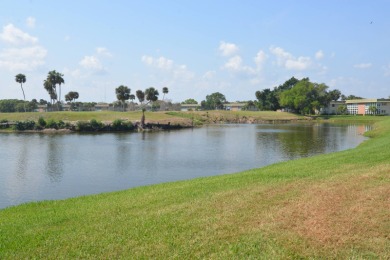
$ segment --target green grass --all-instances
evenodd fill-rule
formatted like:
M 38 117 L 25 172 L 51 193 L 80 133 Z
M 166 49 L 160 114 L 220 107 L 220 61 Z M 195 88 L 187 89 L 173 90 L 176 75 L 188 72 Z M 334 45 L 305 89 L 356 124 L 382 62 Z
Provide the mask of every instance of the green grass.
M 134 112 L 126 112 L 104 111 L 72 112 L 63 111 L 61 112 L 41 112 L 19 113 L 0 113 L 0 120 L 6 119 L 11 121 L 38 120 L 40 116 L 46 120 L 51 119 L 67 121 L 87 121 L 93 119 L 101 121 L 113 121 L 116 119 L 125 119 L 133 121 L 140 120 L 141 118 L 142 112 L 138 111 Z M 150 112 L 146 112 L 146 118 L 152 120 L 162 119 L 163 120 L 168 119 L 172 117 L 163 113 Z
M 319 120 L 325 120 L 335 122 L 349 122 L 358 123 L 356 122 L 365 123 L 371 123 L 381 121 L 386 119 L 387 118 L 389 117 L 385 116 L 380 116 L 364 115 L 366 116 L 358 115 L 333 115 L 327 116 L 323 115 L 325 116 L 321 116 L 315 117 Z
M 284 113 L 265 111 L 258 112 L 246 111 L 239 111 L 235 112 L 231 111 L 205 111 L 183 112 L 172 111 L 170 112 L 145 112 L 146 122 L 157 123 L 157 122 L 165 124 L 169 122 L 173 125 L 177 124 L 182 125 L 199 125 L 211 123 L 248 122 L 256 122 L 274 120 L 293 120 L 302 119 L 303 117 L 288 113 Z M 63 111 L 61 112 L 42 112 L 20 113 L 0 113 L 0 120 L 17 121 L 21 121 L 32 120 L 37 122 L 40 117 L 44 118 L 46 121 L 51 119 L 56 121 L 61 120 L 66 122 L 83 121 L 88 121 L 92 119 L 99 121 L 111 122 L 117 119 L 128 120 L 133 122 L 140 121 L 142 114 L 140 111 L 125 112 L 105 111 L 77 112 L 71 112 Z
M 133 259 L 144 258 L 176 258 L 180 259 L 199 258 L 215 259 L 238 258 L 288 259 L 293 258 L 350 259 L 390 259 L 390 253 L 390 159 L 390 119 L 386 118 L 375 124 L 374 130 L 369 133 L 372 138 L 355 149 L 281 163 L 240 173 L 136 188 L 124 191 L 81 197 L 60 201 L 50 201 L 25 204 L 0 210 L 0 259 L 44 258 L 49 259 L 74 258 L 129 258 Z

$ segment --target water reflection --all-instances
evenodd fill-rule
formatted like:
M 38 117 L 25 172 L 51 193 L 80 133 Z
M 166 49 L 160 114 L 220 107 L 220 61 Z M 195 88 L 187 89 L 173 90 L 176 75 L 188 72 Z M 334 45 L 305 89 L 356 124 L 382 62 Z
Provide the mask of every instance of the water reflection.
M 264 124 L 262 125 L 236 125 L 206 126 L 201 128 L 169 132 L 149 132 L 125 134 L 78 134 L 56 135 L 22 134 L 0 134 L 0 163 L 6 171 L 0 173 L 0 208 L 28 201 L 47 199 L 60 199 L 75 196 L 124 189 L 142 185 L 229 173 L 255 168 L 281 161 L 346 149 L 354 147 L 366 138 L 358 134 L 366 130 L 366 126 L 319 124 Z
M 46 169 L 46 173 L 49 177 L 52 183 L 53 182 L 59 182 L 61 181 L 64 170 L 63 169 L 63 154 L 64 148 L 62 144 L 62 141 L 64 136 L 60 135 L 61 136 L 53 135 L 48 135 L 46 136 L 47 148 L 42 155 L 43 156 L 47 158 Z

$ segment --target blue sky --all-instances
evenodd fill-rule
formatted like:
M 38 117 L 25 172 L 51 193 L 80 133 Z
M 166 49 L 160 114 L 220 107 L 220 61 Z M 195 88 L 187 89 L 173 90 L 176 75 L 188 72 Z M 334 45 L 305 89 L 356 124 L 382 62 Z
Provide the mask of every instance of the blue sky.
M 15 81 L 15 74 L 22 73 L 28 78 L 25 84 L 26 99 L 50 99 L 43 87 L 43 82 L 49 70 L 56 70 L 64 74 L 65 83 L 62 87 L 63 96 L 70 91 L 77 91 L 80 95 L 79 101 L 115 102 L 115 88 L 122 84 L 128 86 L 132 92 L 152 86 L 160 90 L 165 86 L 170 89 L 166 98 L 178 103 L 188 98 L 194 98 L 199 102 L 213 92 L 222 92 L 229 101 L 254 100 L 256 91 L 277 86 L 293 76 L 297 78 L 309 77 L 312 81 L 326 84 L 332 89 L 338 89 L 345 95 L 352 94 L 369 98 L 390 97 L 390 19 L 389 15 L 390 1 L 240 1 L 230 0 L 218 1 L 189 0 L 143 1 L 80 1 L 66 0 L 46 1 L 0 0 L 0 99 L 22 98 L 20 87 Z

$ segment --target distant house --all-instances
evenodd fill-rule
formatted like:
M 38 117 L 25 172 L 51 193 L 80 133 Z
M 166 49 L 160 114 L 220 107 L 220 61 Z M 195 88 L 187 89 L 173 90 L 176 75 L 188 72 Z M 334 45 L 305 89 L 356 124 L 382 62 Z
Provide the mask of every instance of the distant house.
M 35 112 L 47 112 L 48 108 L 47 104 L 43 105 L 37 105 L 37 109 L 36 107 Z
M 252 111 L 258 111 L 259 109 L 255 106 L 247 106 L 247 103 L 241 103 L 235 102 L 237 103 L 230 103 L 224 104 L 224 106 L 226 110 L 235 111 L 240 111 L 245 107 L 247 110 Z
M 181 106 L 180 110 L 183 111 L 187 111 L 196 110 L 200 108 L 200 105 L 198 104 L 181 104 Z
M 372 114 L 383 115 L 389 115 L 390 113 L 390 99 L 357 99 L 353 100 L 347 100 L 345 101 L 347 108 L 348 114 L 357 115 L 368 115 Z M 376 111 L 372 111 L 372 107 L 376 108 Z
M 62 111 L 71 111 L 71 105 L 69 104 L 62 104 L 61 107 L 62 107 Z
M 110 107 L 108 103 L 97 103 L 95 106 L 95 111 L 105 111 L 110 110 Z
M 320 109 L 320 114 L 334 115 L 339 113 L 338 110 L 339 107 L 345 105 L 345 101 L 332 101 L 325 107 Z

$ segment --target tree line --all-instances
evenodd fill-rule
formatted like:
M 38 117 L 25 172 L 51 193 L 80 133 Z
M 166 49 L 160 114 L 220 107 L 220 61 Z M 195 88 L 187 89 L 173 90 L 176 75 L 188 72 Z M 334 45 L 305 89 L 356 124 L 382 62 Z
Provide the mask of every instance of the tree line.
M 255 92 L 255 100 L 246 101 L 244 108 L 255 107 L 260 110 L 264 110 L 275 111 L 280 109 L 284 109 L 298 113 L 305 114 L 312 114 L 327 106 L 331 101 L 355 99 L 360 99 L 362 98 L 354 95 L 345 96 L 338 89 L 330 90 L 327 84 L 311 82 L 308 77 L 300 80 L 293 77 L 272 89 L 268 88 L 261 90 Z M 33 111 L 38 104 L 45 104 L 49 107 L 61 110 L 61 85 L 65 83 L 64 75 L 54 70 L 49 72 L 43 83 L 44 88 L 48 92 L 50 99 L 50 103 L 42 100 L 38 102 L 34 100 L 30 102 L 26 101 L 23 85 L 26 81 L 26 76 L 18 73 L 15 77 L 15 81 L 20 84 L 23 96 L 23 101 L 11 100 L 3 100 L 0 104 L 0 112 L 14 112 Z M 131 100 L 132 104 L 137 97 L 143 114 L 143 119 L 140 121 L 144 122 L 144 113 L 147 105 L 151 105 L 152 109 L 158 105 L 157 101 L 159 96 L 159 91 L 153 87 L 146 88 L 145 90 L 138 90 L 132 95 L 131 89 L 124 85 L 121 85 L 115 89 L 116 97 L 123 111 L 125 111 L 127 105 L 126 101 Z M 208 110 L 223 109 L 227 101 L 225 95 L 219 92 L 216 92 L 206 96 L 205 100 L 201 101 L 199 108 L 203 110 Z M 71 91 L 65 95 L 65 101 L 70 104 L 72 110 L 76 110 L 82 103 L 76 101 L 79 97 L 79 93 L 75 91 Z M 183 104 L 199 104 L 195 100 L 190 98 L 181 103 Z M 165 100 L 165 96 L 169 91 L 167 87 L 162 87 L 163 101 Z
M 292 77 L 280 85 L 275 87 L 272 89 L 268 88 L 261 90 L 255 92 L 255 100 L 244 101 L 245 105 L 243 109 L 249 109 L 254 107 L 262 111 L 274 111 L 282 109 L 302 114 L 314 114 L 322 108 L 328 106 L 331 101 L 358 99 L 362 99 L 362 97 L 353 95 L 345 96 L 338 89 L 330 90 L 327 84 L 311 82 L 308 77 L 299 80 L 294 77 Z M 207 110 L 224 109 L 228 102 L 223 94 L 219 92 L 216 92 L 206 96 L 205 100 L 201 101 L 198 109 Z M 181 103 L 184 104 L 198 104 L 198 102 L 193 99 L 187 99 Z M 346 113 L 346 107 L 340 107 L 340 111 L 344 109 Z

